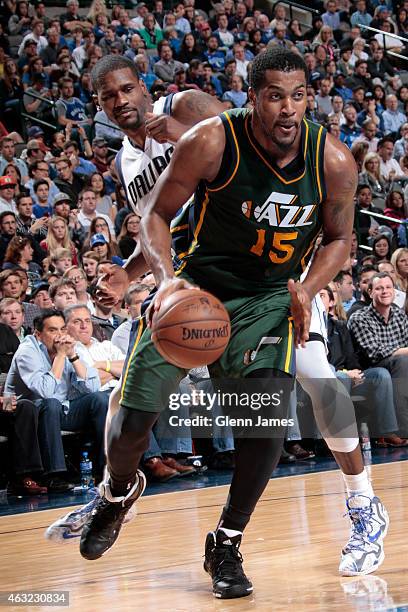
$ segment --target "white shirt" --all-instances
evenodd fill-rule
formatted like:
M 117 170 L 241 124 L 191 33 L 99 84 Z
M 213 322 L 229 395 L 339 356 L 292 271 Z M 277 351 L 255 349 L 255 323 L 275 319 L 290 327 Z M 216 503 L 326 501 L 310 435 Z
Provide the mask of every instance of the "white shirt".
M 84 215 L 83 211 L 81 210 L 78 215 L 77 218 L 82 227 L 86 229 L 89 229 L 91 222 L 94 217 L 90 218 Z M 115 235 L 114 231 L 114 227 L 110 217 L 104 214 L 96 212 L 95 216 L 103 218 L 106 222 L 108 224 L 111 235 Z
M 5 212 L 12 212 L 16 214 L 17 214 L 17 211 L 14 199 L 10 202 L 1 197 L 0 198 L 0 213 Z
M 168 165 L 174 150 L 174 145 L 168 142 L 161 144 L 150 137 L 146 137 L 144 150 L 133 145 L 126 135 L 122 147 L 116 158 L 116 168 L 122 184 L 124 188 L 129 205 L 137 214 L 141 213 L 149 203 L 152 191 L 160 175 Z M 153 113 L 158 115 L 163 113 L 171 114 L 171 105 L 173 101 L 173 96 L 162 97 L 155 102 L 153 108 Z
M 397 176 L 402 176 L 405 174 L 401 168 L 399 163 L 393 158 L 385 162 L 381 158 L 380 165 L 380 174 L 385 178 L 383 179 L 388 180 L 390 172 L 394 170 Z
M 41 51 L 42 51 L 48 46 L 48 42 L 47 38 L 41 35 L 40 37 L 35 36 L 33 32 L 29 32 L 23 39 L 18 50 L 18 55 L 21 56 L 24 50 L 24 45 L 26 40 L 33 40 L 38 43 L 37 44 L 37 54 L 40 55 Z
M 110 341 L 106 340 L 102 342 L 97 341 L 95 338 L 91 338 L 91 343 L 88 347 L 81 343 L 77 343 L 76 347 L 80 347 L 81 353 L 86 364 L 86 365 L 93 366 L 94 362 L 99 361 L 103 361 L 110 360 L 108 361 L 124 360 L 126 355 Z M 101 387 L 100 391 L 108 390 L 116 386 L 117 382 L 117 379 L 112 379 Z
M 248 60 L 244 60 L 244 61 L 234 58 L 236 63 L 236 74 L 240 76 L 245 80 L 243 81 L 247 81 L 247 69 L 249 62 Z
M 123 322 L 113 333 L 111 340 L 112 344 L 116 346 L 119 350 L 126 354 L 128 349 L 129 341 L 132 326 L 132 322 L 130 319 Z

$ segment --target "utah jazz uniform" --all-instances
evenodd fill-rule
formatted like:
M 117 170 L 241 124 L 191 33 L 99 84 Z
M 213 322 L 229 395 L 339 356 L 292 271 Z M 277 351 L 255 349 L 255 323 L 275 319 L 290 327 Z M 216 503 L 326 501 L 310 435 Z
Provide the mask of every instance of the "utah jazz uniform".
M 226 145 L 219 174 L 213 182 L 202 181 L 198 187 L 192 205 L 186 206 L 172 224 L 173 244 L 179 261 L 177 274 L 220 298 L 230 314 L 232 329 L 231 339 L 222 357 L 209 368 L 211 375 L 242 376 L 263 368 L 274 368 L 294 375 L 295 353 L 293 343 L 293 327 L 290 315 L 290 295 L 287 289 L 288 278 L 299 279 L 312 254 L 316 239 L 322 229 L 322 204 L 326 197 L 323 164 L 326 132 L 322 126 L 302 120 L 300 153 L 286 168 L 280 169 L 255 139 L 251 127 L 251 112 L 246 109 L 235 109 L 221 114 L 226 137 Z M 152 345 L 149 330 L 144 330 L 141 320 L 138 337 L 125 370 L 121 404 L 152 412 L 160 410 L 153 380 L 175 380 L 175 386 L 186 372 L 163 360 Z

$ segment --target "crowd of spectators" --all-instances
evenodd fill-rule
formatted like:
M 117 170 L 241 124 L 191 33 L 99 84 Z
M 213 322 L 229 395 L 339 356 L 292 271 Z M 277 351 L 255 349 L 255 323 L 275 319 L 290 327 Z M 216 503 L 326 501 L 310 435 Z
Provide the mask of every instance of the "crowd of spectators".
M 153 101 L 168 94 L 197 88 L 223 101 L 226 109 L 247 106 L 248 67 L 253 57 L 269 47 L 283 46 L 303 55 L 309 70 L 306 117 L 325 125 L 330 133 L 352 150 L 360 174 L 355 200 L 355 228 L 351 253 L 339 275 L 321 293 L 329 319 L 329 361 L 350 390 L 370 378 L 380 382 L 381 398 L 362 418 L 373 421 L 381 446 L 408 445 L 408 392 L 396 381 L 408 376 L 408 209 L 408 0 L 311 0 L 303 4 L 315 10 L 308 26 L 299 18 L 290 18 L 288 7 L 278 3 L 270 6 L 253 0 L 226 0 L 213 4 L 205 0 L 185 0 L 168 4 L 162 0 L 107 6 L 104 0 L 95 0 L 81 12 L 77 0 L 67 0 L 65 12 L 48 16 L 43 1 L 1 0 L 0 29 L 0 365 L 6 382 L 4 395 L 19 396 L 12 406 L 12 416 L 0 413 L 2 430 L 11 425 L 22 434 L 14 438 L 11 469 L 14 490 L 25 493 L 69 490 L 60 430 L 90 431 L 94 439 L 95 476 L 101 477 L 103 465 L 103 426 L 110 392 L 121 373 L 130 333 L 130 319 L 136 317 L 153 281 L 149 276 L 130 286 L 123 305 L 108 309 L 94 300 L 95 285 L 110 263 L 122 265 L 137 245 L 140 217 L 128 208 L 115 169 L 115 157 L 124 135 L 94 103 L 89 73 L 99 58 L 107 54 L 122 54 L 134 61 Z M 193 451 L 192 441 L 162 441 L 159 420 L 144 462 L 148 475 L 161 481 L 195 472 L 177 460 Z M 214 435 L 215 466 L 233 466 L 233 441 L 230 430 Z M 313 457 L 294 436 L 289 436 L 284 461 Z M 199 378 L 191 376 L 188 384 L 210 384 Z

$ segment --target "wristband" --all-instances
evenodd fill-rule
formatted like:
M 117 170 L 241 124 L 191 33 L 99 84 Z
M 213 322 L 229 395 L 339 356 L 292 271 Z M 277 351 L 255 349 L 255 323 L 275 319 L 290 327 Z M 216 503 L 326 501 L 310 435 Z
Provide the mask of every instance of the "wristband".
M 77 354 L 75 355 L 71 358 L 69 358 L 69 362 L 72 363 L 73 363 L 78 360 L 80 359 L 78 355 Z
M 110 360 L 106 360 L 106 364 L 105 371 L 107 373 L 111 373 L 111 364 Z

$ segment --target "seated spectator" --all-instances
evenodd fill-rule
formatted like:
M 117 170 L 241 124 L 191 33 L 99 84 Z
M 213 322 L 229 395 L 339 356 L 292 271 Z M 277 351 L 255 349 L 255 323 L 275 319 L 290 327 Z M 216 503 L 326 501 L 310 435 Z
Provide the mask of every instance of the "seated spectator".
M 191 83 L 187 83 L 186 72 L 184 68 L 178 68 L 174 74 L 174 83 L 170 84 L 166 90 L 170 93 L 175 93 L 192 89 L 199 89 L 197 85 Z
M 357 286 L 360 296 L 352 305 L 347 312 L 347 320 L 355 312 L 367 306 L 371 303 L 371 298 L 368 292 L 368 288 L 369 284 L 373 277 L 377 274 L 379 270 L 377 266 L 371 264 L 367 264 L 369 265 L 362 266 L 358 274 L 358 282 Z
M 395 297 L 393 303 L 400 307 L 400 308 L 404 309 L 406 300 L 406 292 L 398 288 L 398 281 L 396 272 L 394 264 L 391 262 L 383 261 L 378 263 L 378 271 L 386 273 L 391 277 L 394 283 L 394 289 Z
M 218 72 L 223 70 L 225 65 L 225 55 L 223 51 L 219 47 L 219 38 L 215 35 L 211 35 L 207 42 L 207 49 L 204 53 L 204 57 L 207 62 L 211 65 L 214 71 Z
M 240 44 L 234 44 L 233 49 L 233 58 L 235 61 L 235 69 L 234 73 L 240 75 L 245 83 L 248 79 L 248 70 L 249 60 L 245 56 L 245 52 L 244 47 Z
M 224 14 L 220 14 L 217 18 L 217 28 L 214 32 L 220 40 L 223 48 L 227 48 L 227 49 L 232 47 L 234 43 L 234 35 L 229 31 L 228 26 L 228 17 Z M 285 31 L 286 33 L 286 26 Z
M 375 258 L 375 263 L 386 260 L 390 262 L 392 251 L 391 243 L 389 237 L 384 233 L 375 236 L 372 243 L 373 254 Z
M 105 460 L 103 446 L 105 421 L 108 405 L 108 397 L 103 393 L 99 393 L 100 381 L 96 370 L 84 363 L 82 356 L 78 354 L 74 339 L 66 333 L 64 316 L 61 311 L 47 310 L 35 320 L 35 334 L 27 337 L 17 350 L 7 377 L 5 391 L 34 402 L 40 414 L 45 413 L 46 424 L 43 430 L 46 438 L 38 443 L 44 469 L 47 474 L 46 485 L 49 491 L 65 491 L 73 487 L 61 480 L 59 474 L 66 471 L 65 461 L 61 435 L 61 429 L 70 431 L 91 430 L 96 437 L 96 458 L 95 467 L 98 474 L 102 475 Z M 43 452 L 48 446 L 48 453 Z
M 191 60 L 196 59 L 202 60 L 203 58 L 202 50 L 200 46 L 197 42 L 193 34 L 190 32 L 185 34 L 182 41 L 180 50 L 177 55 L 176 59 L 184 64 L 189 64 Z
M 348 324 L 359 359 L 363 367 L 382 367 L 388 370 L 393 380 L 394 392 L 394 397 L 400 437 L 408 436 L 408 393 L 406 389 L 408 366 L 408 318 L 402 310 L 394 304 L 394 284 L 392 279 L 387 273 L 378 273 L 371 281 L 369 289 L 373 303 L 366 308 L 355 313 L 350 318 Z
M 22 342 L 26 334 L 26 331 L 23 326 L 24 320 L 24 309 L 21 303 L 17 300 L 13 298 L 3 298 L 0 302 L 0 322 L 10 327 L 16 335 L 19 341 Z
M 0 176 L 0 213 L 5 212 L 16 212 L 15 200 L 14 200 L 16 188 L 17 183 L 13 177 L 9 175 L 4 176 Z
M 105 340 L 111 340 L 114 332 L 123 322 L 124 318 L 114 313 L 114 307 L 110 307 L 103 305 L 99 302 L 95 300 L 95 313 L 92 317 L 92 321 L 94 325 L 94 337 L 101 342 Z M 100 262 L 98 269 L 97 275 L 102 275 L 106 270 L 102 268 L 102 264 L 106 264 L 111 265 L 111 261 Z
M 381 438 L 381 444 L 399 447 L 408 445 L 408 441 L 399 437 L 396 433 L 398 429 L 398 424 L 395 412 L 393 386 L 389 372 L 385 368 L 377 367 L 370 367 L 362 370 L 354 350 L 350 333 L 345 322 L 335 320 L 329 313 L 330 305 L 334 303 L 334 297 L 329 286 L 320 292 L 328 317 L 328 346 L 329 350 L 328 361 L 335 369 L 337 378 L 341 380 L 351 394 L 353 387 L 358 386 L 358 394 L 365 398 L 364 411 L 360 405 L 356 405 L 356 415 L 360 421 L 368 418 L 364 413 L 368 412 L 369 428 L 375 436 Z
M 40 243 L 40 247 L 47 253 L 52 254 L 59 248 L 61 248 L 69 250 L 71 254 L 72 263 L 77 264 L 77 252 L 74 244 L 70 238 L 68 226 L 66 220 L 61 217 L 55 216 L 50 219 L 48 225 L 48 233 L 46 238 Z
M 46 84 L 46 79 L 44 75 L 40 73 L 32 75 L 32 85 L 26 89 L 23 98 L 23 104 L 26 112 L 30 114 L 34 114 L 37 118 L 50 123 L 54 123 L 55 121 L 53 110 L 54 109 L 51 92 Z
M 86 112 L 84 103 L 78 98 L 74 96 L 74 82 L 72 78 L 68 77 L 62 77 L 59 82 L 60 92 L 61 94 L 56 103 L 56 109 L 59 126 L 66 127 L 69 123 L 74 127 L 84 127 L 89 126 L 89 121 Z
M 391 134 L 394 138 L 398 134 L 401 127 L 407 120 L 406 115 L 398 109 L 398 98 L 392 94 L 387 95 L 385 102 L 386 104 L 386 110 L 382 113 L 382 117 L 383 131 L 386 136 Z
M 13 269 L 15 270 L 5 270 L 0 273 L 0 292 L 3 298 L 12 298 L 21 302 L 24 309 L 24 327 L 31 331 L 33 328 L 33 319 L 40 313 L 40 309 L 34 304 L 23 302 L 28 285 L 28 279 L 26 273 L 22 270 Z
M 105 140 L 110 148 L 117 150 L 121 149 L 124 133 L 109 119 L 104 111 L 100 109 L 94 116 L 95 137 Z M 140 71 L 139 65 L 140 76 L 147 86 L 150 74 L 152 77 L 152 82 L 153 84 L 158 78 L 151 72 L 147 75 Z M 146 61 L 146 66 L 148 66 L 148 61 L 144 56 L 140 56 Z M 148 90 L 150 91 L 150 86 L 148 86 Z
M 34 190 L 34 185 L 35 181 L 42 179 L 47 180 L 49 187 L 49 198 L 48 205 L 52 205 L 53 200 L 59 192 L 59 190 L 53 181 L 49 178 L 49 166 L 47 162 L 43 160 L 37 160 L 30 163 L 28 173 L 29 171 L 29 179 L 24 186 L 29 190 L 34 203 L 38 204 Z
M 395 250 L 391 257 L 391 262 L 395 269 L 395 274 L 396 278 L 392 280 L 394 280 L 395 284 L 395 288 L 406 292 L 408 288 L 408 248 L 400 248 Z
M 345 123 L 341 127 L 341 139 L 344 144 L 350 148 L 353 143 L 361 134 L 361 129 L 357 122 L 357 112 L 355 108 L 352 104 L 348 104 L 344 107 L 344 111 Z
M 78 175 L 82 178 L 89 176 L 96 171 L 96 166 L 90 161 L 79 155 L 79 146 L 77 142 L 73 140 L 69 140 L 64 143 L 63 150 L 63 154 L 70 160 L 73 173 Z M 78 129 L 79 134 L 83 137 L 83 141 L 86 148 L 85 152 L 91 157 L 92 155 L 92 150 L 85 132 L 83 128 L 80 125 Z
M 79 195 L 84 185 L 84 180 L 79 176 L 74 174 L 71 162 L 67 157 L 61 157 L 55 161 L 55 166 L 58 176 L 54 182 L 59 190 L 68 196 L 73 205 L 77 205 Z
M 243 89 L 243 80 L 241 76 L 236 73 L 231 79 L 231 84 L 230 89 L 225 92 L 222 99 L 225 101 L 230 101 L 238 108 L 242 107 L 246 104 L 247 100 L 247 93 Z
M 121 231 L 118 237 L 118 245 L 121 256 L 126 259 L 132 255 L 136 247 L 138 238 L 141 218 L 133 213 L 131 213 L 125 217 Z
M 107 172 L 109 168 L 108 157 L 108 142 L 103 138 L 97 137 L 92 140 L 92 146 L 93 154 L 92 161 L 97 171 L 101 173 Z
M 38 219 L 44 217 L 50 216 L 52 213 L 52 208 L 49 204 L 49 182 L 45 179 L 39 179 L 34 182 L 33 186 L 33 190 L 36 198 L 36 202 L 33 206 L 33 212 L 34 216 Z
M 153 287 L 140 281 L 140 283 L 132 283 L 125 295 L 124 301 L 129 314 L 129 319 L 125 320 L 114 332 L 112 336 L 112 343 L 119 348 L 122 352 L 126 354 L 128 350 L 132 326 L 132 322 L 139 318 L 141 314 L 141 308 L 143 303 L 148 296 Z
M 17 197 L 16 200 L 17 216 L 15 217 L 16 221 L 18 234 L 22 236 L 27 236 L 35 238 L 32 244 L 34 251 L 34 260 L 38 263 L 40 263 L 44 257 L 42 252 L 41 254 L 38 249 L 39 245 L 37 241 L 47 235 L 48 222 L 48 218 L 44 217 L 37 219 L 32 213 L 33 205 L 33 201 L 30 195 L 22 194 Z
M 10 241 L 6 251 L 2 268 L 5 269 L 13 269 L 18 268 L 26 271 L 31 286 L 36 282 L 41 279 L 42 271 L 41 266 L 40 266 L 32 261 L 34 251 L 31 243 L 32 239 L 20 236 L 15 236 Z
M 96 210 L 98 214 L 100 213 L 109 216 L 113 223 L 116 216 L 117 210 L 116 206 L 114 205 L 110 196 L 106 194 L 106 190 L 104 178 L 102 173 L 95 171 L 89 177 L 88 182 L 88 186 L 94 190 L 96 196 L 97 202 L 97 206 Z
M 98 257 L 96 253 L 92 251 L 86 251 L 82 256 L 82 266 L 84 270 L 86 276 L 88 287 L 96 277 L 97 273 L 97 266 L 99 261 Z
M 78 12 L 79 8 L 79 2 L 76 0 L 67 0 L 66 6 L 68 11 L 60 16 L 60 22 L 62 30 L 64 34 L 70 34 L 73 30 L 79 26 L 86 28 L 92 28 L 93 24 L 85 19 L 86 18 L 80 16 Z
M 103 219 L 108 226 L 110 233 L 114 236 L 114 228 L 111 220 L 108 215 L 100 214 L 96 213 L 97 200 L 95 192 L 90 188 L 84 188 L 79 195 L 79 202 L 81 206 L 80 212 L 78 215 L 78 221 L 84 229 L 90 228 L 92 221 L 97 218 Z
M 28 180 L 28 169 L 26 163 L 22 160 L 16 157 L 15 156 L 15 142 L 10 136 L 6 136 L 1 139 L 0 148 L 0 174 L 4 174 L 3 173 L 5 166 L 9 163 L 13 163 L 19 169 L 22 179 L 24 183 Z
M 68 306 L 73 305 L 78 303 L 75 285 L 71 280 L 67 279 L 60 278 L 50 286 L 49 293 L 50 298 L 52 301 L 55 309 L 60 310 L 65 310 Z
M 11 212 L 5 211 L 0 213 L 0 261 L 3 261 L 6 250 L 10 241 L 16 234 L 17 228 L 16 215 Z
M 384 50 L 379 46 L 372 52 L 372 58 L 368 60 L 367 64 L 367 68 L 370 75 L 372 79 L 378 79 L 383 80 L 388 77 L 389 78 L 395 75 L 395 69 L 385 57 L 384 59 Z
M 356 143 L 356 139 L 352 144 L 350 148 L 352 154 L 355 160 L 357 167 L 359 173 L 361 173 L 363 168 L 363 164 L 366 156 L 368 152 L 369 147 L 368 143 L 363 141 L 357 142 Z
M 26 41 L 30 40 L 34 40 L 37 44 L 37 53 L 39 54 L 47 47 L 48 43 L 47 39 L 43 36 L 44 32 L 44 22 L 40 19 L 33 19 L 30 26 L 31 31 L 26 34 L 22 40 L 18 50 L 18 55 L 21 55 L 23 52 L 25 47 Z
M 381 209 L 384 209 L 386 196 L 388 191 L 389 183 L 382 175 L 380 171 L 381 163 L 381 159 L 379 155 L 375 153 L 368 153 L 363 163 L 363 170 L 359 177 L 359 182 L 366 185 L 370 188 L 373 198 L 373 204 Z
M 72 266 L 72 255 L 71 250 L 63 247 L 58 247 L 51 253 L 50 260 L 51 265 L 53 269 L 58 276 L 62 276 L 66 270 Z
M 369 239 L 378 233 L 379 223 L 374 217 L 364 214 L 360 214 L 360 211 L 366 211 L 373 212 L 378 214 L 382 213 L 381 209 L 372 205 L 372 193 L 369 185 L 363 183 L 359 183 L 356 194 L 357 198 L 356 207 L 357 220 L 358 230 L 362 243 L 369 244 Z
M 351 307 L 355 301 L 353 280 L 351 272 L 345 271 L 340 271 L 334 279 L 334 282 L 337 286 L 337 290 L 344 309 L 346 313 Z
M 372 119 L 368 118 L 363 122 L 362 127 L 362 131 L 361 135 L 357 137 L 354 141 L 354 143 L 358 143 L 362 142 L 368 144 L 368 151 L 371 152 L 376 153 L 378 146 L 379 139 L 376 135 L 377 131 L 377 127 L 375 123 Z
M 85 304 L 91 313 L 91 314 L 95 314 L 95 307 L 90 295 L 87 291 L 88 284 L 86 275 L 83 269 L 77 266 L 73 266 L 64 272 L 63 279 L 68 279 L 74 284 L 77 298 L 77 304 Z
M 139 29 L 139 34 L 145 42 L 146 46 L 146 49 L 151 49 L 155 50 L 160 41 L 163 40 L 163 33 L 160 27 L 158 27 L 154 16 L 152 13 L 147 13 L 143 20 L 143 28 Z
M 114 388 L 122 373 L 126 354 L 119 349 L 109 340 L 101 342 L 92 337 L 93 329 L 90 310 L 83 304 L 79 303 L 67 308 L 64 313 L 67 326 L 67 331 L 81 346 L 81 352 L 87 365 L 96 369 L 100 380 L 100 391 L 110 391 Z
M 41 310 L 53 308 L 53 304 L 51 299 L 49 295 L 49 285 L 46 281 L 41 281 L 32 288 L 31 294 L 30 298 L 32 303 L 38 306 Z
M 154 71 L 158 78 L 167 83 L 173 82 L 174 78 L 175 71 L 180 68 L 182 69 L 184 68 L 182 63 L 178 61 L 173 59 L 173 52 L 167 40 L 162 40 L 158 45 L 158 49 L 160 60 L 155 63 L 154 67 Z
M 386 199 L 384 213 L 383 214 L 388 217 L 401 220 L 407 219 L 408 215 L 405 207 L 404 198 L 402 193 L 399 188 L 394 187 L 388 194 Z M 398 230 L 399 224 L 391 221 L 385 223 L 395 232 Z
M 397 160 L 393 158 L 394 143 L 392 138 L 390 136 L 386 136 L 380 140 L 378 146 L 378 154 L 380 158 L 380 173 L 384 180 L 394 180 L 398 177 L 403 176 L 403 172 Z
M 123 265 L 123 261 L 117 254 L 117 248 L 115 243 L 109 243 L 104 234 L 98 233 L 91 236 L 90 241 L 90 247 L 91 251 L 95 252 L 99 259 L 99 261 L 111 261 L 111 262 L 121 266 Z
M 371 79 L 368 74 L 367 65 L 367 61 L 363 59 L 356 61 L 354 71 L 352 75 L 346 78 L 345 82 L 346 86 L 353 90 L 356 87 L 363 87 L 365 91 L 369 91 L 371 88 Z
M 296 48 L 294 43 L 287 37 L 287 29 L 285 24 L 277 24 L 273 29 L 273 38 L 269 41 L 267 46 L 270 47 L 278 46 L 290 49 Z

